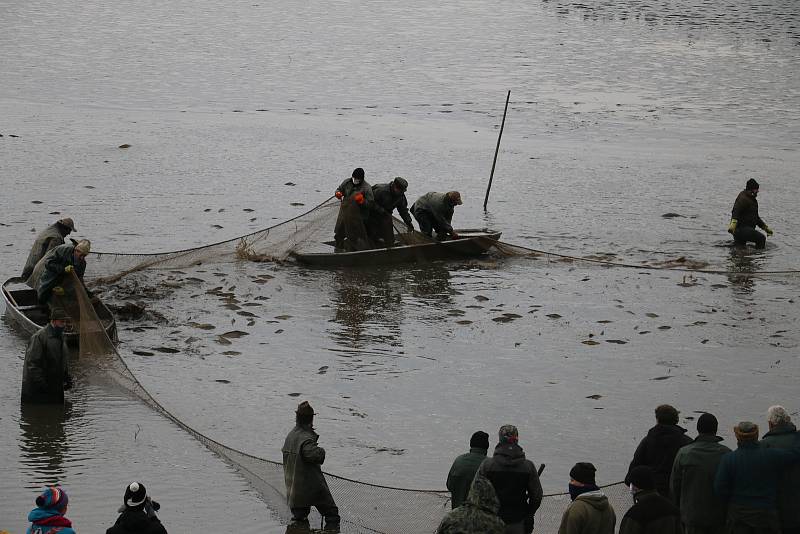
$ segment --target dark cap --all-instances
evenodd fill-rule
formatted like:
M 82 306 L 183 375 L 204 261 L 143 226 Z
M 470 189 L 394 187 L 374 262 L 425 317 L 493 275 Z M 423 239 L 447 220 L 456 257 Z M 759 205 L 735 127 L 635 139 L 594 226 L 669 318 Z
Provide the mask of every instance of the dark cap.
M 746 186 L 745 189 L 748 190 L 755 190 L 759 189 L 759 184 L 755 179 L 751 178 L 746 182 Z
M 655 484 L 653 472 L 651 468 L 647 466 L 637 466 L 630 470 L 627 479 L 632 485 L 641 490 L 650 490 L 655 489 Z
M 363 169 L 364 168 L 355 168 L 353 172 L 351 177 L 363 180 L 365 176 L 365 173 Z
M 408 181 L 403 178 L 398 176 L 394 178 L 393 182 L 396 187 L 402 192 L 406 191 L 408 187 Z
M 472 436 L 470 440 L 470 447 L 480 448 L 488 450 L 489 446 L 489 435 L 482 431 L 476 431 Z
M 54 307 L 56 308 L 51 309 L 49 317 L 51 321 L 58 320 L 67 320 L 68 317 L 63 309 L 58 307 Z
M 571 479 L 584 484 L 595 484 L 595 477 L 596 469 L 594 465 L 588 462 L 578 462 L 570 471 L 569 476 L 570 474 Z
M 709 434 L 716 435 L 718 428 L 718 421 L 715 416 L 709 413 L 704 413 L 697 419 L 697 430 L 699 434 Z
M 296 413 L 297 415 L 306 416 L 311 416 L 315 415 L 314 411 L 308 401 L 302 401 L 298 406 Z

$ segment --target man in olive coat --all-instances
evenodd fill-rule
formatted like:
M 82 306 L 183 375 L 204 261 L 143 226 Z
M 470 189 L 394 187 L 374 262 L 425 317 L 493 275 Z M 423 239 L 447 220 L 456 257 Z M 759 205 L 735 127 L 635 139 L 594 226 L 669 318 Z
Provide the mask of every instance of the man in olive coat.
M 445 239 L 448 235 L 454 239 L 459 238 L 452 226 L 452 218 L 454 214 L 454 207 L 463 204 L 460 193 L 456 190 L 445 193 L 429 192 L 417 199 L 411 208 L 411 212 L 418 222 L 421 232 L 431 238 L 435 230 L 438 239 Z
M 777 494 L 777 505 L 782 534 L 800 534 L 800 484 L 800 462 L 791 467 L 784 470 L 779 483 Z M 761 445 L 769 448 L 790 449 L 798 436 L 796 427 L 784 407 L 778 405 L 768 408 L 768 419 L 769 431 L 762 437 Z
M 68 368 L 68 360 L 69 354 L 67 345 L 63 335 L 67 317 L 61 309 L 55 309 L 51 312 L 49 324 L 41 329 L 31 337 L 26 351 L 23 370 L 21 397 L 23 403 L 57 404 L 64 402 L 64 391 L 72 388 L 72 381 Z
M 681 447 L 692 442 L 691 438 L 685 435 L 686 430 L 678 425 L 679 412 L 670 405 L 665 404 L 659 406 L 655 409 L 656 425 L 650 429 L 637 448 L 629 467 L 629 471 L 635 467 L 644 465 L 652 469 L 655 480 L 655 488 L 663 496 L 667 497 L 669 493 L 669 481 L 675 456 Z M 629 485 L 630 481 L 626 476 L 625 483 Z
M 374 203 L 368 225 L 368 230 L 374 240 L 383 239 L 384 245 L 389 247 L 394 245 L 394 228 L 392 214 L 395 208 L 410 232 L 414 229 L 411 216 L 409 212 L 407 199 L 405 193 L 409 184 L 403 177 L 396 177 L 392 182 L 384 184 L 377 184 L 372 187 L 374 198 Z
M 436 534 L 506 534 L 506 525 L 498 515 L 500 505 L 493 486 L 489 480 L 478 474 L 472 483 L 465 502 L 460 506 L 446 515 L 437 529 Z
M 317 445 L 318 435 L 313 428 L 314 410 L 306 400 L 298 406 L 296 413 L 296 425 L 289 433 L 282 448 L 284 474 L 288 504 L 292 513 L 292 520 L 296 523 L 308 523 L 308 516 L 313 505 L 325 519 L 325 530 L 338 532 L 340 523 L 338 510 L 320 467 L 325 459 L 325 450 Z
M 744 245 L 748 242 L 754 242 L 757 248 L 765 248 L 766 236 L 755 229 L 757 227 L 762 228 L 769 236 L 773 235 L 773 230 L 759 217 L 757 197 L 759 190 L 759 183 L 752 178 L 747 181 L 745 189 L 739 193 L 734 204 L 728 230 L 733 236 L 736 244 Z
M 457 457 L 454 461 L 448 474 L 446 485 L 451 494 L 451 504 L 453 509 L 458 508 L 466 499 L 478 468 L 486 457 L 489 446 L 489 438 L 488 434 L 482 431 L 477 431 L 472 436 L 470 440 L 470 451 Z
M 596 469 L 594 465 L 588 462 L 579 462 L 570 471 L 569 491 L 572 502 L 563 515 L 558 534 L 614 534 L 616 522 L 616 516 L 613 508 L 610 504 L 607 497 L 597 485 L 595 477 Z
M 714 481 L 717 469 L 723 455 L 730 452 L 729 448 L 719 443 L 724 439 L 717 436 L 718 421 L 712 414 L 704 413 L 698 418 L 697 425 L 698 437 L 691 443 L 681 448 L 675 457 L 670 481 L 672 501 L 679 507 L 686 534 L 720 534 L 724 533 L 726 512 L 725 504 L 714 493 Z
M 25 281 L 32 273 L 34 268 L 40 259 L 48 252 L 52 249 L 65 243 L 65 237 L 75 230 L 74 221 L 70 218 L 62 218 L 39 233 L 30 251 L 22 273 L 21 278 Z

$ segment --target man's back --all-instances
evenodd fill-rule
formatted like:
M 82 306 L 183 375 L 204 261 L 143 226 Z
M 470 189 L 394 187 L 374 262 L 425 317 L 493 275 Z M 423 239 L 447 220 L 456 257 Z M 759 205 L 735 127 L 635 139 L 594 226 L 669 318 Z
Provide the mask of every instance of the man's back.
M 613 534 L 616 522 L 616 515 L 605 494 L 600 490 L 579 494 L 564 512 L 558 534 Z
M 626 513 L 621 522 L 619 534 L 679 534 L 683 533 L 679 510 L 667 499 L 658 494 L 655 490 L 648 490 L 637 493 L 635 497 L 636 503 Z
M 777 504 L 781 525 L 785 528 L 800 529 L 800 489 L 798 485 L 800 478 L 800 462 L 791 467 L 784 470 L 778 487 Z M 797 438 L 796 426 L 792 422 L 773 427 L 763 438 L 761 443 L 768 448 L 790 449 Z
M 448 474 L 446 485 L 447 489 L 451 492 L 452 502 L 452 508 L 458 508 L 466 499 L 475 475 L 481 464 L 486 458 L 486 450 L 475 447 L 471 447 L 470 452 L 458 456 L 454 461 Z
M 722 457 L 715 480 L 715 492 L 731 503 L 758 509 L 773 509 L 776 505 L 776 490 L 784 469 L 800 458 L 800 452 L 796 441 L 791 451 L 764 447 L 754 441 L 739 442 L 737 449 Z
M 500 503 L 499 515 L 507 525 L 521 522 L 534 513 L 541 504 L 542 496 L 542 490 L 537 471 L 533 463 L 525 458 L 524 450 L 515 443 L 501 443 L 496 447 L 492 458 L 487 458 L 481 465 L 478 472 L 488 478 L 494 487 Z
M 731 449 L 719 443 L 723 439 L 716 436 L 700 435 L 694 442 L 681 448 L 676 455 L 671 476 L 671 493 L 674 503 L 679 506 L 684 524 L 694 526 L 706 526 L 725 525 L 725 503 L 714 494 L 714 480 L 718 466 L 722 458 Z
M 650 429 L 646 437 L 641 441 L 634 454 L 629 470 L 637 466 L 649 466 L 653 471 L 657 490 L 663 495 L 667 495 L 669 491 L 669 480 L 675 457 L 681 447 L 693 442 L 686 434 L 686 430 L 674 424 L 658 424 Z

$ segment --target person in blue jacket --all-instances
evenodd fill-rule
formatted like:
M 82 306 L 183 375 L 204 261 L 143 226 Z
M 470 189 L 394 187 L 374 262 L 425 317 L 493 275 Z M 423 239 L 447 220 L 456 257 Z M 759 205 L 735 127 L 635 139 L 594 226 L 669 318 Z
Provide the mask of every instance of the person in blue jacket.
M 53 486 L 51 487 L 46 487 L 43 491 L 36 499 L 36 507 L 28 514 L 28 520 L 31 524 L 26 531 L 26 534 L 77 534 L 72 527 L 71 521 L 65 517 L 68 505 L 68 497 L 66 492 L 59 486 Z

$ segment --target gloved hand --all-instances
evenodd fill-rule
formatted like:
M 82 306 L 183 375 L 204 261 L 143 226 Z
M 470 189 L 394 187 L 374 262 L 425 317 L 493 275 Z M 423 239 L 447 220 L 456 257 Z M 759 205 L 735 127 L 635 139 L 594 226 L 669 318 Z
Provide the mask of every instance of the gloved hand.
M 53 286 L 52 293 L 55 295 L 59 296 L 63 296 L 65 293 L 63 287 L 59 286 L 55 286 L 54 288 Z
M 64 272 L 68 274 L 73 272 L 74 271 L 74 267 L 72 265 L 68 265 L 64 268 Z
M 766 233 L 768 236 L 772 236 L 774 232 L 773 231 L 769 226 L 765 224 L 763 228 Z
M 68 390 L 72 389 L 73 385 L 73 381 L 71 375 L 67 375 L 65 378 L 63 387 L 65 391 Z
M 365 200 L 363 193 L 359 192 L 354 195 L 354 199 L 357 204 L 362 205 L 364 204 Z
M 728 233 L 733 234 L 734 234 L 738 223 L 738 219 L 731 219 L 731 220 L 728 227 Z
M 337 190 L 335 193 L 335 197 L 340 200 L 343 198 L 343 194 L 342 192 Z

